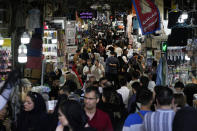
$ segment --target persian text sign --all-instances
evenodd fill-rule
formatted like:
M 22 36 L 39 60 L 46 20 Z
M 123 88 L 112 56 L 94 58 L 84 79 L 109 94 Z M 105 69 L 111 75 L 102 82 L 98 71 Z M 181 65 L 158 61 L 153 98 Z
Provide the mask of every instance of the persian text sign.
M 158 9 L 154 3 L 150 0 L 133 0 L 133 4 L 135 8 L 139 22 L 142 32 L 143 35 L 152 33 L 156 31 L 156 30 L 160 30 L 160 14 Z

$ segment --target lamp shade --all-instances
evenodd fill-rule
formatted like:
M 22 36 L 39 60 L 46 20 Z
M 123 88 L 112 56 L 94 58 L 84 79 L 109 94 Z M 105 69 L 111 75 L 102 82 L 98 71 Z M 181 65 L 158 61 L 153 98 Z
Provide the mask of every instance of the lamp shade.
M 26 63 L 27 61 L 27 47 L 23 44 L 21 44 L 18 49 L 18 62 L 21 63 Z
M 24 44 L 28 44 L 30 41 L 30 37 L 27 32 L 24 32 L 22 36 L 21 37 L 21 43 Z
M 27 55 L 24 53 L 22 53 L 18 55 L 18 62 L 21 63 L 26 63 L 27 61 Z
M 188 19 L 188 13 L 187 12 L 183 12 L 181 16 L 181 18 L 185 20 Z
M 18 54 L 22 53 L 22 52 L 26 54 L 27 54 L 27 47 L 23 44 L 21 44 L 18 49 Z

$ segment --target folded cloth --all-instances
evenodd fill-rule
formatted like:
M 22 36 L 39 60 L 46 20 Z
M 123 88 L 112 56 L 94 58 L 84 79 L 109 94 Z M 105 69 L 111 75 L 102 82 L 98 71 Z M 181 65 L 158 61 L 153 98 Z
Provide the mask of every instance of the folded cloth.
M 29 56 L 28 55 L 27 60 L 26 68 L 37 69 L 41 69 L 42 67 L 42 58 L 40 57 L 33 57 Z

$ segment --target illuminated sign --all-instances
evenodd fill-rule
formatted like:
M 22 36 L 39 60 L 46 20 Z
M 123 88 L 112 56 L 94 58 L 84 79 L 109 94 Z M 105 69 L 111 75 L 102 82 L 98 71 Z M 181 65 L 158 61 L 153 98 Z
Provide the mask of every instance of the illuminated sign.
M 80 13 L 80 18 L 83 19 L 92 19 L 93 17 L 93 13 L 89 12 L 84 12 Z

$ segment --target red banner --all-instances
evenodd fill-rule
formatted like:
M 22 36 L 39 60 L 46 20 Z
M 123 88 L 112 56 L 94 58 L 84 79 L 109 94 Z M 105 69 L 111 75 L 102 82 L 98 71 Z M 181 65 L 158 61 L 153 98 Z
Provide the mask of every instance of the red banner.
M 158 9 L 154 3 L 150 0 L 133 0 L 133 4 L 135 8 L 137 15 L 140 27 L 141 27 L 142 33 L 144 35 L 152 33 L 156 31 L 156 30 L 160 30 L 160 14 Z

